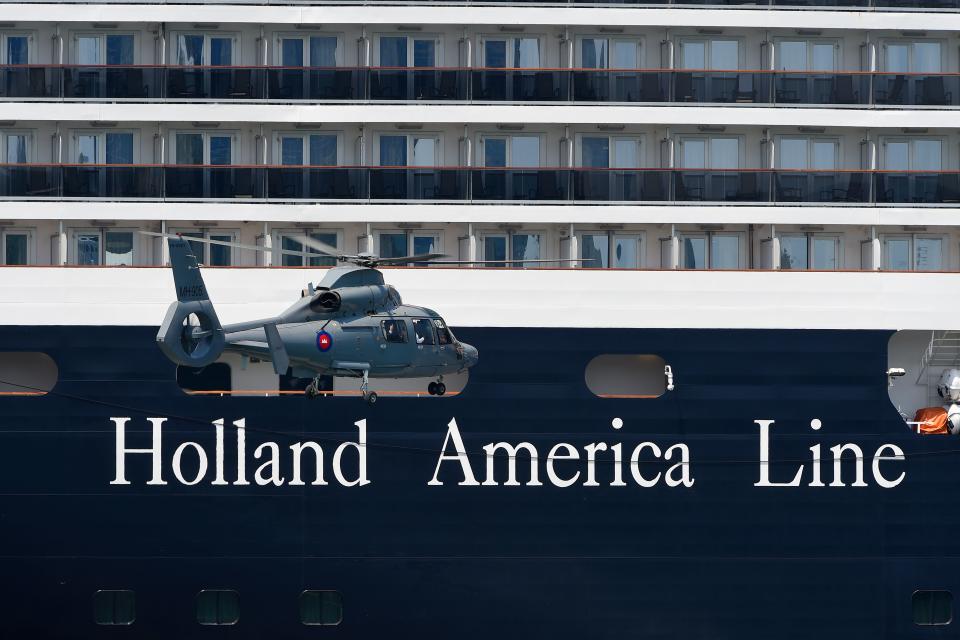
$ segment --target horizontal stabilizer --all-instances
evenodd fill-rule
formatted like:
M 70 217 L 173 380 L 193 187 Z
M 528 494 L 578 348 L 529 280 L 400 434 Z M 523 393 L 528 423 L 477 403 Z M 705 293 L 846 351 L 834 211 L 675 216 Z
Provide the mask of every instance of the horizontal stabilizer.
M 276 325 L 271 323 L 263 326 L 270 352 L 270 357 L 275 371 L 278 375 L 282 375 L 286 373 L 290 365 L 290 360 Z

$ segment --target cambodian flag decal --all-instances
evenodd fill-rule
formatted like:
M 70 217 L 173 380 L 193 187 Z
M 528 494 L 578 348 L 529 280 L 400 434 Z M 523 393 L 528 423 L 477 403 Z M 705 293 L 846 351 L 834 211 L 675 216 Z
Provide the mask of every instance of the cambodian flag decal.
M 325 352 L 329 350 L 332 346 L 332 336 L 325 331 L 322 331 L 317 334 L 316 343 L 317 347 L 321 352 Z

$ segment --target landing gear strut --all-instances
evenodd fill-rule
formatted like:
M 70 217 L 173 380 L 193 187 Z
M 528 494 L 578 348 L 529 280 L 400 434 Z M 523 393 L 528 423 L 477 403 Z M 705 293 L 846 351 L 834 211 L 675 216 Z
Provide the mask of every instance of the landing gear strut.
M 444 395 L 446 391 L 446 386 L 442 381 L 442 377 L 441 375 L 437 382 L 433 382 L 429 383 L 427 390 L 430 395 L 435 395 L 440 396 Z
M 378 397 L 376 392 L 368 390 L 368 370 L 364 369 L 362 375 L 361 392 L 363 400 L 372 405 L 376 403 Z

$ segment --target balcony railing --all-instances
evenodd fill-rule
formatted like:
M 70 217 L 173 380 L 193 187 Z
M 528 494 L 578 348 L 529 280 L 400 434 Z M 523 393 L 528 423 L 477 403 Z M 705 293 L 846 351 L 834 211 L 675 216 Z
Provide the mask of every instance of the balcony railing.
M 444 201 L 593 202 L 639 203 L 652 202 L 718 202 L 780 204 L 803 203 L 929 205 L 960 203 L 960 171 L 885 171 L 851 170 L 823 171 L 754 169 L 554 168 L 311 166 L 23 164 L 0 164 L 0 199 L 223 200 L 269 202 L 300 201 L 397 201 L 440 202 Z
M 960 106 L 960 73 L 812 72 L 754 70 L 513 69 L 467 68 L 372 68 L 124 66 L 13 66 L 0 66 L 0 99 L 175 101 L 401 101 L 659 103 L 747 103 L 781 105 L 833 105 Z

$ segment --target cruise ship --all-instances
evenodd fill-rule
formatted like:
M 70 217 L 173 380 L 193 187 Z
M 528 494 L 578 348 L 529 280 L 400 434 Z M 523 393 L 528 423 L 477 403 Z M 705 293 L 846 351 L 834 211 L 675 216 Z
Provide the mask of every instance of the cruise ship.
M 960 638 L 954 593 L 960 594 L 960 404 L 960 0 L 359 1 L 341 0 L 27 0 L 0 3 L 0 632 L 2 638 L 490 638 L 732 640 Z M 203 367 L 176 366 L 157 345 L 165 310 L 183 294 L 170 269 L 174 238 L 187 239 L 213 308 L 225 324 L 275 317 L 321 284 L 338 259 L 310 248 L 314 240 L 346 254 L 392 259 L 438 253 L 469 265 L 403 264 L 381 270 L 385 282 L 479 352 L 476 365 L 448 378 L 441 398 L 431 377 L 370 380 L 381 400 L 364 404 L 356 378 L 322 375 L 311 399 L 301 370 L 232 351 Z

